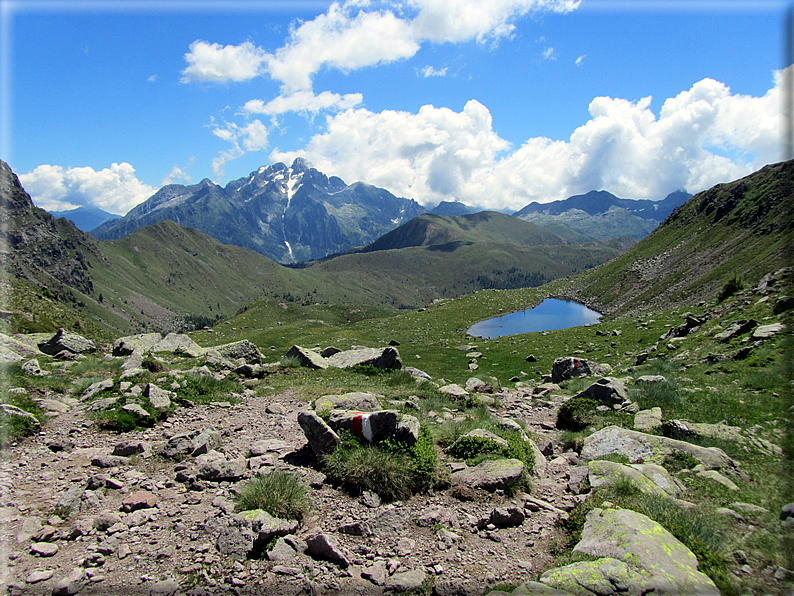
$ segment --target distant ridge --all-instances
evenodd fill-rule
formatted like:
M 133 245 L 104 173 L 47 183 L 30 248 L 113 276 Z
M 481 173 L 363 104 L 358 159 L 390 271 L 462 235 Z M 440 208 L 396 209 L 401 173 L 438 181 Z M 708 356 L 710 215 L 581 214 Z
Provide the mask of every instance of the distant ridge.
M 429 212 L 432 214 L 444 216 L 454 216 L 470 214 L 475 212 L 476 210 L 463 203 L 456 201 L 442 201 L 434 208 Z
M 513 214 L 515 217 L 557 230 L 556 226 L 563 225 L 590 239 L 605 239 L 620 236 L 626 236 L 638 239 L 646 236 L 677 207 L 684 204 L 692 195 L 680 190 L 669 194 L 666 198 L 660 201 L 621 199 L 604 190 L 589 192 L 583 195 L 575 195 L 567 199 L 545 203 L 533 202 Z
M 62 211 L 51 211 L 50 213 L 57 218 L 63 217 L 73 222 L 82 231 L 88 232 L 108 221 L 120 219 L 121 216 L 107 212 L 99 208 L 89 206 L 87 207 L 83 206 L 72 210 Z

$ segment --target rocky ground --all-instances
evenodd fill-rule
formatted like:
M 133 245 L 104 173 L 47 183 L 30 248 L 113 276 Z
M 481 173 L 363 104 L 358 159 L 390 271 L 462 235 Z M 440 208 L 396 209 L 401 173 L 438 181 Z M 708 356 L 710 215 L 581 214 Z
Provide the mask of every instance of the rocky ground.
M 297 422 L 298 412 L 309 407 L 307 401 L 295 393 L 244 397 L 238 405 L 179 407 L 171 418 L 149 429 L 124 433 L 98 432 L 78 405 L 54 417 L 37 436 L 24 439 L 2 452 L 2 494 L 0 498 L 5 582 L 12 594 L 50 593 L 75 569 L 82 569 L 86 579 L 61 593 L 78 589 L 84 594 L 165 593 L 188 590 L 194 584 L 213 593 L 380 593 L 387 589 L 418 587 L 432 578 L 438 593 L 480 594 L 490 584 L 527 581 L 552 564 L 550 549 L 558 532 L 554 522 L 580 498 L 567 492 L 567 472 L 576 460 L 575 453 L 553 455 L 555 409 L 546 401 L 533 408 L 530 389 L 500 393 L 503 406 L 497 414 L 509 413 L 526 421 L 530 430 L 549 438 L 549 459 L 530 496 L 522 493 L 508 499 L 503 493 L 472 501 L 460 501 L 446 491 L 386 505 L 350 497 L 324 482 L 321 474 L 304 464 L 306 439 Z M 294 533 L 299 541 L 320 533 L 332 536 L 349 565 L 300 554 L 276 561 L 249 559 L 220 551 L 210 522 L 229 516 L 240 482 L 254 472 L 250 469 L 286 468 L 299 471 L 313 484 L 312 513 Z M 227 459 L 241 463 L 239 481 L 196 481 L 188 487 L 176 479 L 186 464 L 156 454 L 172 436 L 209 429 L 221 430 L 221 448 Z M 355 536 L 338 532 L 341 526 L 377 517 L 391 508 L 400 513 L 372 536 Z M 496 507 L 519 508 L 527 517 L 517 527 L 482 527 Z M 76 513 L 63 518 L 56 515 L 66 496 L 77 501 Z M 111 455 L 120 442 L 144 451 L 129 457 Z M 252 451 L 264 454 L 245 459 Z

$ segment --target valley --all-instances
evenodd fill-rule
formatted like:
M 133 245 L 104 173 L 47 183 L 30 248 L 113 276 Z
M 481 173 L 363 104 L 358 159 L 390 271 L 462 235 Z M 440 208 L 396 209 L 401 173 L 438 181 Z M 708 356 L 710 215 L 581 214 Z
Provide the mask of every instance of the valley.
M 673 210 L 661 225 L 637 243 L 606 239 L 577 242 L 519 218 L 493 212 L 453 215 L 423 214 L 347 253 L 286 267 L 248 249 L 221 244 L 200 231 L 162 220 L 118 239 L 99 242 L 32 206 L 8 169 L 2 180 L 3 215 L 16 229 L 2 251 L 10 294 L 2 326 L 4 440 L 0 456 L 0 561 L 8 594 L 416 594 L 446 596 L 549 594 L 788 594 L 794 575 L 791 353 L 792 274 L 789 251 L 794 162 L 770 165 L 750 177 L 704 191 Z M 488 339 L 465 334 L 478 321 L 537 305 L 547 297 L 574 299 L 604 314 L 601 324 Z M 295 496 L 244 503 L 253 487 L 290 480 L 298 480 Z M 366 437 L 388 418 L 406 427 L 371 445 Z

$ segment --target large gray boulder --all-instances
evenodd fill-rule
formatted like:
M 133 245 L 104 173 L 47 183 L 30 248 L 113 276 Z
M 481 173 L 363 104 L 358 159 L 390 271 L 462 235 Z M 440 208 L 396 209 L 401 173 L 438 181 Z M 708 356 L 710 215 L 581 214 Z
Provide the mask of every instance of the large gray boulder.
M 145 334 L 138 334 L 119 338 L 114 341 L 112 354 L 115 356 L 128 356 L 135 353 L 140 354 L 144 354 L 151 350 L 162 338 L 161 333 L 147 333 Z
M 248 364 L 261 364 L 262 360 L 262 355 L 257 346 L 248 340 L 242 340 L 214 347 L 210 349 L 217 351 L 222 357 L 233 361 L 237 361 L 242 358 Z
M 557 383 L 572 378 L 580 376 L 604 376 L 609 374 L 612 370 L 610 366 L 606 364 L 600 364 L 589 360 L 573 357 L 562 357 L 555 360 L 552 367 L 552 382 Z
M 194 358 L 198 358 L 206 353 L 206 349 L 201 347 L 193 341 L 190 337 L 185 334 L 170 333 L 151 348 L 151 352 L 170 352 L 175 354 L 179 354 Z
M 64 350 L 75 354 L 79 354 L 87 352 L 92 353 L 96 352 L 96 347 L 93 342 L 75 333 L 60 328 L 56 334 L 48 341 L 38 345 L 40 351 L 51 356 L 54 356 Z
M 396 348 L 390 346 L 385 348 L 363 348 L 345 351 L 337 353 L 327 358 L 327 365 L 338 368 L 348 368 L 361 365 L 363 366 L 370 365 L 384 369 L 398 369 L 402 367 L 402 362 L 399 353 Z
M 318 353 L 310 349 L 295 345 L 285 354 L 285 358 L 296 358 L 302 366 L 315 369 L 327 369 L 329 366 L 328 362 Z
M 36 357 L 39 353 L 38 349 L 19 340 L 14 337 L 0 334 L 0 361 L 7 362 L 17 361 L 27 357 Z
M 166 445 L 163 451 L 163 456 L 171 458 L 178 458 L 190 455 L 196 457 L 209 452 L 220 447 L 220 434 L 212 429 L 206 429 L 202 431 L 192 431 L 188 433 L 177 435 L 171 438 Z
M 642 514 L 626 509 L 596 509 L 589 512 L 582 534 L 582 539 L 574 548 L 574 552 L 596 557 L 608 557 L 622 561 L 646 577 L 645 586 L 647 591 L 654 590 L 654 594 L 677 594 L 718 595 L 719 591 L 710 578 L 698 570 L 698 561 L 694 554 L 683 544 L 659 524 Z
M 595 400 L 605 405 L 610 405 L 622 404 L 629 400 L 628 393 L 624 384 L 621 380 L 610 377 L 604 377 L 599 380 L 574 397 L 583 397 Z
M 746 479 L 746 474 L 740 470 L 739 465 L 720 449 L 712 447 L 707 448 L 681 441 L 626 429 L 616 426 L 609 426 L 598 431 L 585 439 L 581 457 L 587 461 L 596 460 L 610 454 L 624 455 L 631 462 L 643 462 L 661 464 L 667 456 L 677 452 L 688 453 L 702 463 L 704 469 L 715 469 L 737 478 Z

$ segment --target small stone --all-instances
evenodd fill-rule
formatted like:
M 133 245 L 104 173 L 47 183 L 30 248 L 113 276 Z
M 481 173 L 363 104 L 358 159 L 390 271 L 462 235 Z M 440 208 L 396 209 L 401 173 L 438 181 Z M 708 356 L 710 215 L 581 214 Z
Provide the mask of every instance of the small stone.
M 33 584 L 48 580 L 52 578 L 54 574 L 54 570 L 37 570 L 30 573 L 27 577 L 25 581 L 29 584 Z
M 37 542 L 32 544 L 31 545 L 31 550 L 33 554 L 43 557 L 50 557 L 55 555 L 59 550 L 59 548 L 57 544 L 45 542 Z

